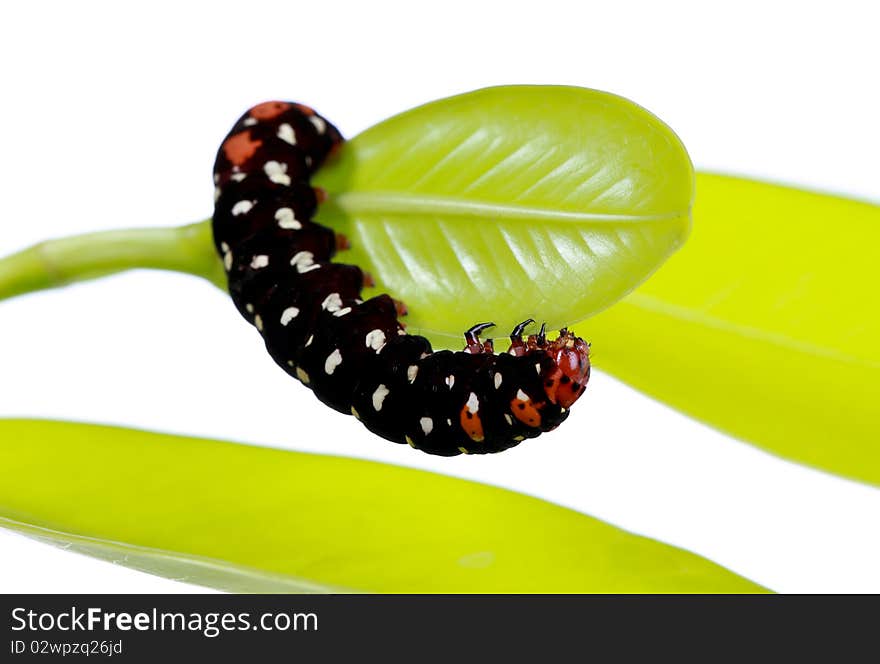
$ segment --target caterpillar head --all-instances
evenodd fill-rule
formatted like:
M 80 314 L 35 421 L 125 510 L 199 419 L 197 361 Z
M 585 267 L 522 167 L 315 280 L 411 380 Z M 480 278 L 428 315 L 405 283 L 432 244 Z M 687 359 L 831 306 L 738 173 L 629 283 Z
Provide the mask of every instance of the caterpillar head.
M 546 343 L 545 350 L 555 362 L 556 368 L 551 377 L 545 381 L 545 390 L 550 401 L 568 409 L 583 394 L 590 376 L 590 344 L 563 328 L 557 339 Z

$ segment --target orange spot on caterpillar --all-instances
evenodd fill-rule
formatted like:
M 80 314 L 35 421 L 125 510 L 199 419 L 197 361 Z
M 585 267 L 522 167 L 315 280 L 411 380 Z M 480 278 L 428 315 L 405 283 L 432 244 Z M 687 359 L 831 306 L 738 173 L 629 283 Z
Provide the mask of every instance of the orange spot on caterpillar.
M 255 140 L 251 138 L 250 130 L 231 136 L 224 142 L 222 148 L 225 156 L 233 165 L 240 166 L 252 157 L 256 151 L 262 144 L 261 140 Z
M 460 414 L 460 423 L 462 428 L 469 437 L 475 442 L 483 442 L 485 438 L 481 420 L 478 413 L 471 412 L 466 404 L 462 408 Z
M 278 116 L 291 107 L 290 103 L 279 101 L 268 101 L 255 106 L 250 110 L 249 115 L 258 120 L 270 120 Z
M 522 423 L 530 427 L 539 427 L 541 424 L 541 416 L 539 409 L 543 404 L 535 404 L 531 399 L 523 400 L 519 398 L 515 398 L 511 400 L 511 411 L 516 419 Z

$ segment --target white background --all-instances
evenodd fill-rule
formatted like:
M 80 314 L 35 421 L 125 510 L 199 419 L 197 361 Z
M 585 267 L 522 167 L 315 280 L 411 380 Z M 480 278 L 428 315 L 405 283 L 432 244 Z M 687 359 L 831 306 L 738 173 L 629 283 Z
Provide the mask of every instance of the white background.
M 697 167 L 758 176 L 880 200 L 880 115 L 878 22 L 870 3 L 480 2 L 409 3 L 265 2 L 230 3 L 3 3 L 0 16 L 3 103 L 0 107 L 0 255 L 48 237 L 114 227 L 171 225 L 206 218 L 212 207 L 211 167 L 217 145 L 243 109 L 268 98 L 295 99 L 315 106 L 350 136 L 391 114 L 422 102 L 484 86 L 505 83 L 563 83 L 603 89 L 629 97 L 661 117 L 681 136 Z M 554 434 L 492 457 L 433 458 L 371 437 L 353 420 L 319 406 L 311 394 L 273 365 L 257 336 L 220 292 L 193 277 L 140 272 L 0 303 L 0 416 L 40 416 L 97 421 L 367 457 L 479 479 L 545 497 L 630 529 L 698 552 L 779 592 L 880 591 L 880 491 L 787 463 L 704 427 L 598 373 L 567 424 Z M 184 592 L 201 589 L 81 557 L 0 531 L 0 592 Z

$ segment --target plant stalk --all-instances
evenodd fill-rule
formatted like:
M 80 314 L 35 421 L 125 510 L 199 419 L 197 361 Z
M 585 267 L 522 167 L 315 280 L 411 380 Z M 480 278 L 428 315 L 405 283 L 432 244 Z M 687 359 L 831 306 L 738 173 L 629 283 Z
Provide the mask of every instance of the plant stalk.
M 14 297 L 31 292 L 64 286 L 69 284 L 101 277 L 131 269 L 145 268 L 184 272 L 205 278 L 222 289 L 226 290 L 226 276 L 213 246 L 210 220 L 176 227 L 125 229 L 90 233 L 44 241 L 0 259 L 0 300 Z

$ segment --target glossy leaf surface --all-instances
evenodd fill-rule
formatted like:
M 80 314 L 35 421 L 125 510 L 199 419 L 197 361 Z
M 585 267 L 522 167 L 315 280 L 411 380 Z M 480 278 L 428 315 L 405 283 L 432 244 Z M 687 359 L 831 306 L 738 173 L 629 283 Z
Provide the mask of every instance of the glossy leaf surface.
M 168 577 L 235 591 L 525 592 L 755 592 L 762 588 L 696 555 L 624 531 L 574 511 L 510 491 L 437 474 L 378 463 L 101 426 L 46 421 L 0 420 L 0 525 L 81 552 Z
M 684 248 L 634 294 L 577 328 L 593 342 L 595 364 L 638 388 L 707 423 L 782 456 L 855 479 L 880 484 L 880 222 L 880 207 L 868 203 L 722 175 L 698 174 L 694 232 Z
M 684 241 L 689 229 L 694 175 L 686 150 L 670 128 L 644 109 L 620 97 L 595 90 L 556 86 L 507 86 L 480 90 L 430 103 L 386 120 L 355 137 L 343 148 L 340 159 L 324 166 L 313 181 L 329 193 L 316 218 L 349 236 L 353 248 L 336 259 L 365 266 L 377 280 L 377 292 L 388 292 L 408 304 L 410 331 L 427 335 L 441 346 L 460 347 L 462 331 L 487 319 L 497 323 L 495 336 L 505 336 L 516 323 L 531 317 L 553 329 L 582 319 L 610 305 L 643 281 Z

